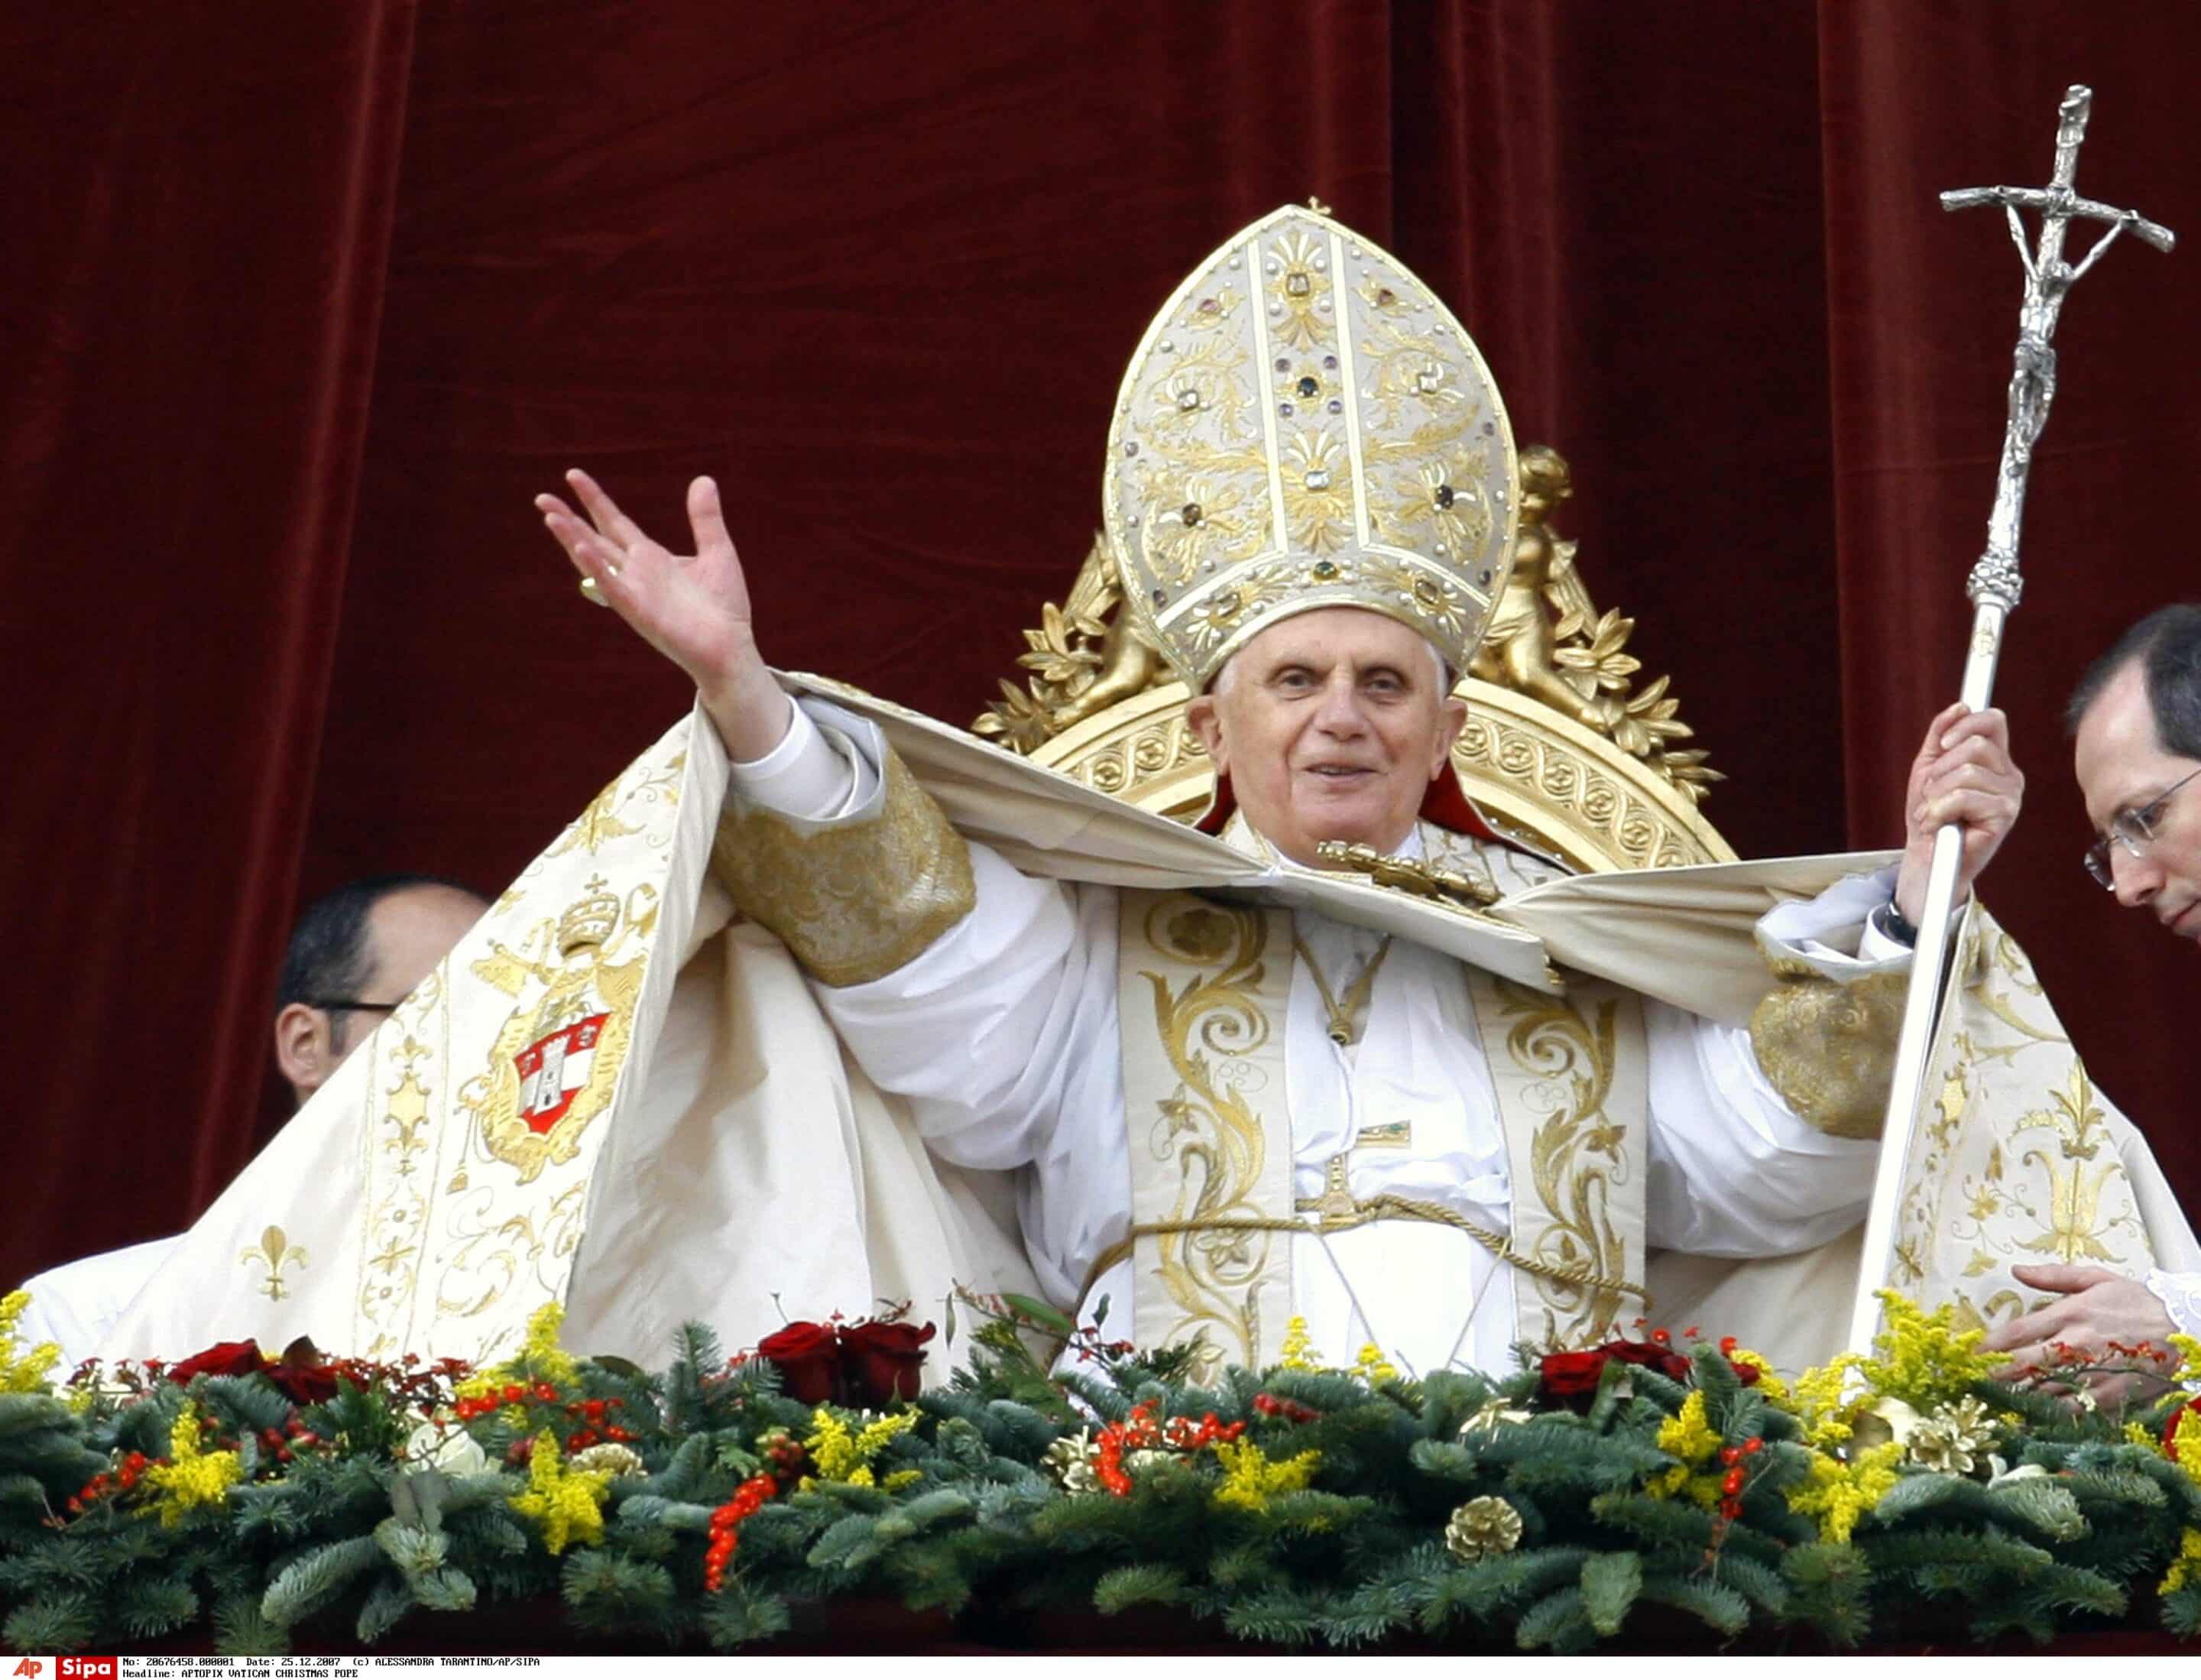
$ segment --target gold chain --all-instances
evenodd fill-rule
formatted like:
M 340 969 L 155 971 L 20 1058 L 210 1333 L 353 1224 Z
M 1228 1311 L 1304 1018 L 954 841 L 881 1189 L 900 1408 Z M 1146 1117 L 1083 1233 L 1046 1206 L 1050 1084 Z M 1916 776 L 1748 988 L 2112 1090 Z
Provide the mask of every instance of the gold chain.
M 1347 990 L 1342 1002 L 1335 998 L 1320 966 L 1295 930 L 1294 935 L 1294 950 L 1313 978 L 1329 1020 L 1328 1037 L 1341 1049 L 1356 1044 L 1361 1034 L 1359 1021 L 1368 1007 L 1375 982 L 1393 944 L 1393 936 L 1384 936 L 1374 955 Z

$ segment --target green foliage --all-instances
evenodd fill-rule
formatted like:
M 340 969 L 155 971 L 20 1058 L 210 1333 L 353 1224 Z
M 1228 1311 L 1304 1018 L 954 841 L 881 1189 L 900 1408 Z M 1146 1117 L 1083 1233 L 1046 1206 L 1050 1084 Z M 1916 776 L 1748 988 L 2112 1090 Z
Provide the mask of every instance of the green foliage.
M 1185 1602 L 1190 1595 L 1183 1571 L 1175 1566 L 1153 1564 L 1130 1565 L 1108 1571 L 1095 1583 L 1092 1602 L 1101 1613 L 1112 1615 L 1141 1604 L 1173 1605 Z
M 1584 1561 L 1579 1580 L 1583 1612 L 1598 1635 L 1608 1637 L 1618 1632 L 1643 1585 L 1643 1560 L 1638 1554 L 1629 1552 L 1601 1554 Z
M 285 1567 L 270 1583 L 262 1601 L 262 1613 L 271 1624 L 291 1628 L 333 1599 L 357 1576 L 377 1565 L 381 1550 L 372 1536 L 360 1536 L 315 1548 Z
M 262 1612 L 259 1594 L 241 1593 L 222 1598 L 215 1606 L 213 1615 L 216 1654 L 226 1657 L 276 1656 L 288 1654 L 291 1648 L 288 1628 L 269 1621 Z
M 402 1385 L 362 1377 L 307 1416 L 326 1446 L 263 1457 L 260 1432 L 291 1423 L 291 1406 L 262 1378 L 204 1378 L 73 1411 L 51 1395 L 0 1395 L 0 1630 L 18 1648 L 78 1649 L 161 1636 L 208 1619 L 225 1653 L 279 1654 L 308 1617 L 373 1644 L 420 1612 L 453 1616 L 489 1599 L 559 1597 L 569 1625 L 633 1643 L 753 1649 L 789 1630 L 791 1604 L 886 1594 L 918 1610 L 1166 1609 L 1243 1638 L 1288 1648 L 1359 1648 L 1406 1636 L 1567 1652 L 1628 1638 L 1652 1604 L 1697 1619 L 1709 1641 L 1804 1630 L 1833 1645 L 1857 1645 L 1895 1625 L 2048 1636 L 2075 1618 L 2116 1616 L 2156 1589 L 2188 1527 L 2201 1527 L 2201 1488 L 2154 1449 L 2125 1442 L 2116 1422 L 2010 1401 L 2034 1424 L 1995 1443 L 2018 1477 L 1906 1471 L 1840 1545 L 1787 1503 L 1829 1474 L 1789 1414 L 1708 1348 L 1694 1354 L 1687 1383 L 1614 1360 L 1581 1413 L 1541 1401 L 1537 1375 L 1447 1372 L 1372 1386 L 1351 1372 L 1227 1370 L 1193 1386 L 1185 1349 L 1125 1356 L 1081 1332 L 1095 1357 L 1059 1381 L 1030 1345 L 1030 1311 L 978 1325 L 964 1372 L 919 1398 L 907 1428 L 869 1447 L 868 1485 L 801 1458 L 814 1409 L 784 1395 L 770 1364 L 725 1366 L 715 1337 L 689 1326 L 660 1379 L 614 1360 L 584 1363 L 563 1393 L 486 1407 L 467 1425 L 489 1463 L 459 1473 L 401 1456 L 420 1419 Z M 599 1430 L 616 1417 L 642 1460 L 601 1489 L 602 1534 L 584 1524 L 559 1557 L 509 1502 L 529 1485 L 525 1443 L 578 1425 L 585 1400 Z M 85 1482 L 138 1451 L 158 1459 L 187 1396 L 239 1452 L 246 1479 L 175 1527 L 152 1519 L 151 1493 L 95 1498 L 56 1518 Z M 1743 1492 L 1724 1513 L 1676 1491 L 1658 1435 L 1694 1389 L 1720 1441 L 1760 1440 Z M 2162 1598 L 2164 1625 L 2201 1636 L 2201 1582 Z M 853 1435 L 878 1419 L 840 1413 Z
M 776 1595 L 752 1589 L 740 1581 L 730 1581 L 719 1593 L 707 1600 L 701 1615 L 701 1626 L 713 1648 L 725 1651 L 766 1641 L 788 1630 L 790 1622 L 786 1602 Z
M 133 1639 L 150 1639 L 167 1634 L 193 1622 L 199 1613 L 200 1601 L 185 1574 L 132 1583 L 116 1606 L 115 1618 L 123 1631 Z

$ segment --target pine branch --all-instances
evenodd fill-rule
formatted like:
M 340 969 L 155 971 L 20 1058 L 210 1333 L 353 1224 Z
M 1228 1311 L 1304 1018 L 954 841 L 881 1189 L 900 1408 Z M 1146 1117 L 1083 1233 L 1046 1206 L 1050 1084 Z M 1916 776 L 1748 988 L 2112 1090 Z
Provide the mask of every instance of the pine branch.
M 1791 1595 L 1777 1570 L 1762 1561 L 1738 1554 L 1731 1549 L 1723 1548 L 1716 1565 L 1714 1579 L 1735 1589 L 1769 1616 L 1779 1620 L 1787 1616 Z
M 1699 1618 L 1720 1633 L 1731 1636 L 1740 1632 L 1749 1624 L 1750 1605 L 1742 1594 L 1731 1586 L 1714 1581 L 1683 1577 L 1676 1572 L 1660 1570 L 1646 1577 L 1640 1594 L 1643 1599 L 1684 1611 Z
M 1237 1602 L 1224 1612 L 1224 1626 L 1234 1637 L 1265 1643 L 1299 1647 L 1311 1643 L 1316 1636 L 1320 1608 L 1318 1601 L 1302 1590 L 1277 1586 Z
M 2161 1615 L 2163 1626 L 2180 1639 L 2191 1640 L 2201 1636 L 2201 1578 L 2186 1583 L 2160 1599 Z
M 0 1642 L 15 1652 L 46 1652 L 81 1650 L 91 1643 L 99 1625 L 96 1601 L 83 1595 L 63 1593 L 46 1596 L 16 1607 L 0 1625 Z
M 1644 1583 L 1641 1556 L 1630 1551 L 1595 1555 L 1583 1562 L 1580 1577 L 1582 1609 L 1598 1636 L 1607 1637 L 1617 1633 Z
M 197 1620 L 200 1612 L 200 1598 L 191 1587 L 188 1575 L 134 1583 L 114 1607 L 114 1624 L 133 1639 L 148 1639 L 160 1636 Z
M 1174 1605 L 1183 1603 L 1190 1596 L 1183 1571 L 1174 1566 L 1157 1564 L 1136 1564 L 1112 1569 L 1101 1576 L 1093 1587 L 1093 1605 L 1101 1614 L 1114 1615 L 1141 1604 Z
M 382 1554 L 374 1538 L 363 1536 L 316 1548 L 285 1566 L 270 1584 L 262 1600 L 262 1613 L 268 1621 L 285 1628 L 292 1627 L 337 1595 L 357 1575 L 375 1566 Z
M 729 1580 L 719 1593 L 706 1601 L 701 1622 L 710 1644 L 718 1650 L 731 1650 L 768 1640 L 787 1631 L 791 1623 L 785 1601 L 738 1580 Z
M 362 1645 L 373 1645 L 409 1614 L 417 1603 L 411 1587 L 403 1581 L 384 1578 L 370 1591 L 362 1605 L 355 1625 L 355 1635 Z
M 1646 1546 L 1703 1549 L 1712 1539 L 1714 1525 L 1711 1514 L 1691 1502 L 1675 1499 L 1658 1499 L 1639 1493 L 1611 1493 L 1599 1495 L 1591 1502 L 1594 1515 L 1643 1542 Z
M 267 1620 L 261 1609 L 261 1595 L 257 1590 L 226 1596 L 216 1604 L 213 1615 L 215 1654 L 226 1657 L 288 1655 L 291 1648 L 288 1630 Z
M 1582 1590 L 1579 1586 L 1566 1586 L 1543 1597 L 1519 1618 L 1515 1632 L 1517 1644 L 1525 1651 L 1547 1647 L 1561 1653 L 1582 1648 L 1594 1641 L 1595 1630 L 1588 1615 Z

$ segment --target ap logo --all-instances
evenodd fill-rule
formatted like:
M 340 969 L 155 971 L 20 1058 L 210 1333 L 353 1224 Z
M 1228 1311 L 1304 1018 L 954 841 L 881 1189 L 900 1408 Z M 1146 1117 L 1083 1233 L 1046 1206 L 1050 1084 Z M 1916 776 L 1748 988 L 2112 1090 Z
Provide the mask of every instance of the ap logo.
M 21 1659 L 11 1672 L 15 1677 L 22 1677 L 28 1680 L 34 1680 L 42 1673 L 44 1665 L 39 1659 L 26 1657 Z

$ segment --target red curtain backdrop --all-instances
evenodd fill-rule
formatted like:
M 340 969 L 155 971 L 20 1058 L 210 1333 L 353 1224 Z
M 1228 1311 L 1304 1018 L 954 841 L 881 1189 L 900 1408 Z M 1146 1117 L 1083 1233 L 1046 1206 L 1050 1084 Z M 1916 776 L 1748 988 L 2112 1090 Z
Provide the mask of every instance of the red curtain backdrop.
M 363 872 L 425 868 L 497 887 L 687 702 L 679 677 L 580 598 L 529 504 L 569 464 L 593 468 L 650 528 L 672 534 L 691 473 L 719 477 L 772 656 L 967 722 L 1091 539 L 1109 403 L 1143 325 L 1184 271 L 1243 222 L 1312 192 L 1453 300 L 1497 373 L 1522 440 L 1554 443 L 1574 461 L 1577 495 L 1563 518 L 1596 596 L 1639 620 L 1635 644 L 1729 775 L 1708 811 L 1746 855 L 1887 843 L 1923 720 L 1953 695 L 2000 433 L 2020 272 L 1998 220 L 1939 210 L 1940 188 L 2045 179 L 2064 85 L 2097 90 L 2081 187 L 2201 238 L 2201 143 L 2182 101 L 2201 65 L 2201 13 L 2151 3 L 1711 0 L 1664 7 L 1450 0 L 1240 0 L 1048 9 L 1000 0 L 919 5 L 194 1 L 14 12 L 1 26 L 0 179 L 9 214 L 0 288 L 0 658 L 18 771 L 0 818 L 12 1183 L 0 1273 L 181 1227 L 244 1162 L 274 1113 L 266 1030 L 283 931 L 303 899 Z M 2031 952 L 2104 1087 L 2146 1127 L 2176 1181 L 2201 1195 L 2179 1036 L 2193 954 L 2098 894 L 2077 866 L 2087 833 L 2056 715 L 2080 665 L 2139 612 L 2192 592 L 2182 494 L 2196 438 L 2194 263 L 2127 242 L 2075 293 L 2060 336 L 2063 387 L 2032 484 L 2026 596 L 2001 680 L 2031 793 L 1987 896 Z

